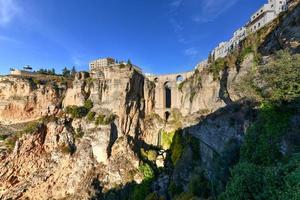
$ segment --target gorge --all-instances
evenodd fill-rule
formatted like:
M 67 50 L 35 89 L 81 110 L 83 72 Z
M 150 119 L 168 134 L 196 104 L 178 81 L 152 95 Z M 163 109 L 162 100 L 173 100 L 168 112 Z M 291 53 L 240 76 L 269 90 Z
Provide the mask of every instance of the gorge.
M 199 65 L 192 72 L 148 77 L 129 63 L 125 64 L 99 67 L 96 76 L 89 72 L 79 72 L 73 77 L 37 74 L 0 76 L 0 199 L 131 199 L 135 200 L 186 199 L 300 199 L 299 177 L 300 117 L 299 107 L 300 47 L 300 7 L 298 1 L 284 13 L 271 23 L 259 31 L 248 36 L 239 47 L 224 58 L 209 60 L 206 65 Z M 276 193 L 271 189 L 280 184 Z M 283 174 L 279 181 L 275 177 L 279 174 Z

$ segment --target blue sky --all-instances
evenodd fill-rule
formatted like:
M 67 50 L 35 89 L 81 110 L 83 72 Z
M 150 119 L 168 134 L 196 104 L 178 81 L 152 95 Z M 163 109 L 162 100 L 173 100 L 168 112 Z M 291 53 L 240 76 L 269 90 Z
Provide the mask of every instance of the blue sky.
M 0 74 L 7 74 L 10 67 L 21 68 L 25 65 L 31 65 L 34 69 L 43 68 L 55 68 L 58 73 L 65 66 L 70 67 L 75 66 L 79 70 L 88 70 L 88 62 L 96 58 L 110 56 L 122 60 L 130 59 L 133 63 L 142 67 L 145 72 L 160 74 L 178 72 L 190 70 L 200 61 L 207 58 L 208 53 L 220 42 L 229 39 L 234 31 L 247 22 L 251 14 L 259 8 L 267 0 L 143 0 L 25 0 L 0 0 Z

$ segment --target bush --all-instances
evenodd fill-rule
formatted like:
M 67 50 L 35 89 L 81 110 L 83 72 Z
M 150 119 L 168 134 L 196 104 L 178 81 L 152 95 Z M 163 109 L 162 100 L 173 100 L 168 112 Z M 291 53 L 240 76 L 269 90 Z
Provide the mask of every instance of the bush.
M 268 104 L 263 104 L 260 109 L 259 117 L 258 121 L 251 126 L 250 127 L 247 132 L 244 143 L 241 149 L 241 160 L 261 165 L 270 165 L 276 163 L 283 156 L 280 152 L 280 145 L 281 139 L 284 134 L 288 130 L 290 115 L 291 115 L 285 108 L 282 112 L 277 106 L 275 106 Z
M 268 62 L 268 64 L 261 66 L 259 66 L 248 72 L 248 74 L 243 78 L 241 82 L 236 88 L 240 93 L 245 95 L 245 96 L 253 98 L 259 101 L 264 100 L 272 102 L 290 102 L 295 99 L 300 97 L 300 67 L 299 69 L 300 61 L 300 54 L 291 55 L 288 51 L 278 51 L 273 61 Z
M 243 48 L 239 54 L 237 58 L 237 64 L 241 64 L 244 60 L 247 55 L 251 53 L 254 53 L 253 49 L 250 47 L 246 47 L 248 48 Z
M 115 119 L 117 117 L 113 114 L 109 114 L 111 115 L 106 116 L 102 114 L 99 114 L 96 119 L 95 123 L 97 126 L 100 125 L 107 125 L 111 124 Z
M 222 200 L 233 199 L 231 200 L 250 199 L 264 199 L 258 196 L 263 193 L 264 184 L 263 181 L 263 174 L 261 168 L 260 168 L 255 165 L 248 163 L 240 163 L 240 164 L 236 166 L 232 172 L 233 176 L 232 180 L 229 183 L 226 189 L 226 192 L 221 195 L 219 199 Z
M 144 180 L 152 180 L 150 179 L 154 178 L 154 172 L 150 165 L 146 163 L 145 163 L 139 166 L 139 168 L 140 174 L 141 172 L 144 176 Z
M 89 112 L 87 116 L 87 120 L 90 122 L 96 121 L 95 120 L 96 113 L 94 112 Z
M 0 135 L 0 140 L 4 140 L 9 136 L 4 135 Z
M 89 111 L 86 107 L 80 106 L 82 107 L 74 106 L 70 106 L 66 107 L 66 110 L 65 110 L 67 114 L 70 114 L 72 118 L 77 118 L 77 119 L 85 117 L 88 113 Z
M 104 123 L 107 125 L 112 123 L 116 118 L 117 117 L 113 114 L 109 114 L 111 115 L 106 116 L 104 120 Z
M 105 115 L 101 114 L 99 114 L 96 119 L 95 123 L 97 126 L 100 125 L 105 125 L 104 121 L 105 117 Z
M 282 162 L 272 167 L 261 167 L 250 163 L 244 162 L 239 163 L 232 171 L 232 178 L 227 186 L 226 191 L 220 195 L 219 200 L 231 199 L 262 199 L 266 200 L 279 199 L 286 200 L 295 199 L 299 199 L 300 191 L 300 184 L 299 186 L 300 178 L 300 155 L 295 153 L 291 158 L 287 159 L 287 162 Z
M 213 74 L 214 80 L 220 79 L 219 78 L 219 73 L 223 70 L 225 69 L 226 65 L 226 63 L 225 58 L 218 58 L 218 59 L 214 61 L 209 69 L 212 74 Z
M 90 100 L 86 100 L 84 103 L 84 107 L 89 110 L 91 110 L 93 107 L 93 102 Z
M 150 161 L 155 161 L 157 157 L 157 152 L 154 150 L 150 150 L 146 151 L 143 149 L 141 149 L 141 155 L 145 158 Z

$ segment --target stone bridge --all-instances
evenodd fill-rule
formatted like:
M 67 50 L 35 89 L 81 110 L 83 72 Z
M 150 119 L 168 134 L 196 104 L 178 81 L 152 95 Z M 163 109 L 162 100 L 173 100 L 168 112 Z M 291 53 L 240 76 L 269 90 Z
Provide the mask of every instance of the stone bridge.
M 171 113 L 171 109 L 180 109 L 181 105 L 181 102 L 182 94 L 178 86 L 181 82 L 187 79 L 193 75 L 195 71 L 189 71 L 189 72 L 161 75 L 150 75 L 146 77 L 150 80 L 154 82 L 156 86 L 155 91 L 155 112 L 160 115 L 163 119 L 168 119 Z

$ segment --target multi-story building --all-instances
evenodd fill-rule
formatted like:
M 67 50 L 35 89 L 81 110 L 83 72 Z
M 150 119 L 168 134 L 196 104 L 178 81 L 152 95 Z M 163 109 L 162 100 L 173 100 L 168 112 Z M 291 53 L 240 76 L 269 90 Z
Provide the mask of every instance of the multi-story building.
M 246 27 L 243 27 L 234 32 L 233 37 L 230 39 L 229 44 L 229 51 L 233 50 L 233 49 L 237 48 L 241 41 L 245 39 L 246 37 Z
M 116 63 L 115 59 L 108 57 L 109 58 L 98 59 L 91 62 L 90 61 L 89 68 L 90 66 L 90 71 L 92 71 L 100 67 L 104 67 L 116 64 Z
M 229 49 L 229 43 L 227 42 L 222 42 L 213 50 L 212 54 L 215 60 L 216 59 L 225 57 L 228 53 Z
M 212 55 L 214 59 L 225 57 L 229 52 L 237 47 L 240 43 L 243 40 L 247 37 L 247 33 L 250 32 L 255 32 L 265 26 L 277 17 L 281 12 L 286 11 L 288 7 L 288 3 L 292 1 L 290 0 L 268 0 L 268 3 L 264 4 L 261 8 L 252 15 L 250 20 L 245 27 L 243 27 L 239 29 L 235 32 L 234 33 L 233 37 L 227 42 L 222 42 L 212 51 Z
M 127 65 L 139 72 L 142 73 L 142 69 L 137 66 L 133 64 L 126 62 L 122 61 L 118 61 L 113 58 L 107 57 L 109 58 L 96 59 L 98 60 L 91 61 L 89 65 L 91 77 L 102 77 L 102 74 L 101 69 L 104 67 L 110 67 L 117 66 L 122 67 Z
M 247 25 L 248 30 L 251 32 L 255 32 L 276 18 L 279 14 L 287 9 L 287 4 L 286 0 L 268 0 L 268 3 L 263 5 L 261 8 L 252 15 L 250 20 Z

